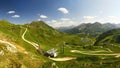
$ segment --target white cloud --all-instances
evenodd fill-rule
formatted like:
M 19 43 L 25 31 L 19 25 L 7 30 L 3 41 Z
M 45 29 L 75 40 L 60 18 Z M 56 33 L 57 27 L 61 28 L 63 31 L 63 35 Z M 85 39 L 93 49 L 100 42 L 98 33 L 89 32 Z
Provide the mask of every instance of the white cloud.
M 109 18 L 114 19 L 119 19 L 119 17 L 115 16 L 108 16 Z
M 40 15 L 40 18 L 44 18 L 42 19 L 48 18 L 48 17 L 44 15 Z
M 97 16 L 83 16 L 84 19 L 89 19 L 87 20 L 93 19 Z
M 96 22 L 105 23 L 113 23 L 117 24 L 120 23 L 120 17 L 114 16 L 106 16 L 102 17 L 94 16 L 84 16 L 82 20 L 80 21 L 83 23 L 92 23 Z
M 10 17 L 14 18 L 19 18 L 21 16 L 19 15 L 14 15 Z
M 8 14 L 12 14 L 16 12 L 14 11 L 8 11 Z
M 61 7 L 63 8 L 58 8 L 59 11 L 65 14 L 69 13 L 69 11 L 65 8 Z
M 52 26 L 53 27 L 57 27 L 61 25 L 61 23 L 56 20 L 52 20 L 50 21 L 46 21 L 48 25 Z
M 65 27 L 74 25 L 75 26 L 80 24 L 80 22 L 69 19 L 70 20 L 61 20 L 59 21 L 55 20 L 47 21 L 48 24 L 53 27 Z
M 120 24 L 120 17 L 114 16 L 106 16 L 102 17 L 96 16 L 83 16 L 85 17 L 81 17 L 83 18 L 79 21 L 67 18 L 62 18 L 59 20 L 55 20 L 47 21 L 48 24 L 53 27 L 65 27 L 74 25 L 75 26 L 80 25 L 82 23 L 90 23 L 99 22 L 103 24 L 104 23 L 111 23 Z
M 119 23 L 120 25 L 120 17 L 114 16 L 106 16 L 108 17 L 104 17 L 100 19 L 99 18 L 99 22 L 104 23 L 109 23 L 107 22 L 112 23 L 118 24 Z
M 95 16 L 83 16 L 81 22 L 84 23 L 92 23 L 96 22 L 96 19 L 99 17 Z M 98 22 L 99 21 L 97 21 L 97 22 Z

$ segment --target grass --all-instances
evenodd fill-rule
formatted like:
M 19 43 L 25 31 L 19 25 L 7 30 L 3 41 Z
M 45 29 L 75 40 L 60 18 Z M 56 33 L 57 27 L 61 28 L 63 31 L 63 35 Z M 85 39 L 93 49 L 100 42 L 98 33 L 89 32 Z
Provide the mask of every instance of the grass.
M 51 67 L 52 63 L 55 62 L 58 67 L 61 68 L 88 68 L 90 67 L 95 68 L 102 67 L 100 68 L 106 67 L 110 64 L 109 68 L 110 67 L 115 67 L 119 66 L 119 61 L 117 60 L 120 60 L 119 58 L 115 58 L 114 56 L 94 56 L 82 54 L 75 53 L 71 53 L 70 50 L 77 50 L 89 52 L 89 51 L 106 50 L 106 48 L 109 48 L 115 52 L 119 52 L 119 48 L 118 48 L 115 46 L 109 46 L 103 47 L 97 46 L 93 46 L 96 37 L 83 35 L 75 35 L 63 33 L 56 30 L 52 28 L 40 21 L 41 22 L 37 22 L 35 21 L 29 24 L 22 25 L 18 25 L 10 24 L 10 23 L 6 21 L 2 21 L 2 24 L 0 24 L 0 35 L 1 39 L 10 39 L 7 41 L 12 42 L 18 44 L 15 46 L 19 46 L 22 47 L 26 52 L 27 50 L 28 54 L 26 54 L 23 52 L 18 52 L 15 54 L 13 54 L 5 50 L 4 49 L 5 53 L 4 57 L 1 57 L 0 55 L 0 67 L 10 66 L 11 64 L 11 67 L 15 67 L 20 68 L 20 67 L 37 68 L 46 68 Z M 51 60 L 46 57 L 39 54 L 33 46 L 29 44 L 22 40 L 21 36 L 25 30 L 26 27 L 28 30 L 25 36 L 26 39 L 32 42 L 34 42 L 40 45 L 41 48 L 45 51 L 50 50 L 48 49 L 54 48 L 58 49 L 59 54 L 58 57 L 75 57 L 78 59 L 64 62 L 56 62 Z M 61 53 L 61 49 L 64 44 L 64 53 L 65 54 Z M 0 46 L 1 51 L 3 48 L 3 46 Z M 97 54 L 104 53 L 106 52 L 101 52 Z M 20 28 L 22 27 L 20 26 L 25 27 L 24 28 Z M 115 44 L 118 45 L 119 47 L 119 44 Z M 101 59 L 104 58 L 106 59 Z M 106 39 L 108 39 L 107 37 Z M 65 41 L 65 45 L 64 43 Z M 2 45 L 1 43 L 0 45 Z M 116 65 L 115 63 L 116 61 Z

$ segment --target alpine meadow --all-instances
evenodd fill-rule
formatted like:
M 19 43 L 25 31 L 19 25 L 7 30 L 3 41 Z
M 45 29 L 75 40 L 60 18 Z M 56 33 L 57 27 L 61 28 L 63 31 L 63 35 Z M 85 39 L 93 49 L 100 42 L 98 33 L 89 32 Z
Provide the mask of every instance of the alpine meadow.
M 120 68 L 120 12 L 120 6 L 120 1 L 118 0 L 64 0 L 13 0 L 0 0 L 0 68 Z

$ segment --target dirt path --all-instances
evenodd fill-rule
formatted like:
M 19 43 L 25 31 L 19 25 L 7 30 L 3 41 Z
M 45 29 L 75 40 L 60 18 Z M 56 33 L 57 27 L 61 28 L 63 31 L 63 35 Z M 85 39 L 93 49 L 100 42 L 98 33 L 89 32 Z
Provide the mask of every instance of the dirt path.
M 65 57 L 61 58 L 48 58 L 54 61 L 61 62 L 62 61 L 67 61 L 77 59 L 73 57 Z M 54 63 L 53 61 L 52 66 L 55 66 L 57 68 L 58 68 L 58 67 L 55 62 Z
M 21 36 L 24 41 L 32 45 L 37 49 L 39 49 L 39 45 L 33 42 L 31 42 L 26 39 L 24 38 L 26 37 L 24 37 L 27 31 L 27 27 L 26 29 L 22 35 L 23 36 Z M 66 61 L 75 59 L 77 58 L 69 57 L 65 57 L 61 58 L 48 58 L 55 61 Z
M 67 61 L 72 60 L 77 58 L 71 57 L 64 57 L 62 58 L 48 58 L 55 61 Z
M 23 36 L 21 36 L 24 41 L 30 44 L 36 48 L 37 49 L 39 49 L 39 45 L 33 42 L 31 42 L 25 39 L 25 35 L 27 31 L 27 27 L 26 29 L 22 35 Z
M 110 52 L 114 52 L 108 48 L 105 48 Z
M 94 54 L 89 51 L 90 52 L 86 51 L 84 51 L 74 50 L 69 51 L 73 53 L 78 53 L 90 55 L 101 55 L 110 56 L 114 56 L 119 57 L 120 55 L 120 53 L 108 54 Z M 103 52 L 101 51 L 96 51 L 93 53 L 98 52 Z

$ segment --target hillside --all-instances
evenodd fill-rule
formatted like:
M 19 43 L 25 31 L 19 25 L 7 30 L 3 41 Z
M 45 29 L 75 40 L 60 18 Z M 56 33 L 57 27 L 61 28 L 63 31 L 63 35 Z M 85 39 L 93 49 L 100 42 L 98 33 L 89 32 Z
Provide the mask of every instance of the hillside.
M 38 55 L 34 47 L 30 45 L 22 40 L 21 35 L 23 34 L 24 30 L 25 29 L 22 29 L 20 25 L 16 25 L 11 23 L 6 20 L 1 20 L 0 23 L 0 59 L 1 57 L 0 62 L 1 62 L 0 64 L 0 68 L 19 68 L 24 67 L 22 68 L 31 67 L 39 67 L 42 65 L 36 65 L 36 63 L 40 63 L 42 64 L 45 60 L 43 59 L 39 59 L 43 57 L 38 56 Z M 32 64 L 34 65 L 29 65 Z
M 22 25 L 17 25 L 13 24 L 6 20 L 1 20 L 0 23 L 0 46 L 1 44 L 0 49 L 0 58 L 1 56 L 0 63 L 1 61 L 0 66 L 0 68 L 5 68 L 3 67 L 8 68 L 39 68 L 39 67 L 41 68 L 44 63 L 45 62 L 50 60 L 46 57 L 38 53 L 36 49 L 33 47 L 35 46 L 33 46 L 22 39 L 22 36 L 25 31 L 25 29 L 28 29 L 25 35 L 25 39 L 26 39 L 32 43 L 34 42 L 35 45 L 35 43 L 39 45 L 40 45 L 41 48 L 45 51 L 50 49 L 54 47 L 55 47 L 56 44 L 58 44 L 59 40 L 56 39 L 62 36 L 61 35 L 64 33 L 59 32 L 56 30 L 50 27 L 43 22 L 41 21 L 34 21 L 30 23 Z
M 101 45 L 104 44 L 102 45 L 109 44 L 115 44 L 115 43 L 119 44 L 120 42 L 120 29 L 112 29 L 114 30 L 110 30 L 106 32 L 105 32 L 98 37 L 94 45 Z
M 23 37 L 24 32 L 26 31 L 24 38 L 28 41 L 34 45 L 39 45 L 40 48 L 45 52 L 53 48 L 57 48 L 59 51 L 62 44 L 63 46 L 63 42 L 67 41 L 69 45 L 70 44 L 74 44 L 79 45 L 80 41 L 76 39 L 80 39 L 79 37 L 74 35 L 70 35 L 60 32 L 55 29 L 54 29 L 46 24 L 42 21 L 34 21 L 30 23 L 22 25 L 17 25 L 13 24 L 6 20 L 1 20 L 0 23 L 0 54 L 1 59 L 0 60 L 1 64 L 0 65 L 1 68 L 4 67 L 2 68 L 6 67 L 9 68 L 9 65 L 12 68 L 22 68 L 20 67 L 27 68 L 41 68 L 44 64 L 44 62 L 46 62 L 50 61 L 49 58 L 46 57 L 38 53 L 34 46 L 33 46 L 27 42 L 23 40 L 22 35 Z M 27 28 L 27 32 L 26 30 Z M 73 40 L 75 41 L 72 41 Z
M 42 21 L 33 21 L 30 23 L 19 25 L 13 24 L 6 20 L 1 20 L 0 23 L 0 68 L 48 68 L 48 67 L 52 68 L 56 67 L 61 68 L 68 68 L 69 65 L 69 68 L 76 68 L 81 67 L 86 68 L 90 66 L 91 65 L 96 68 L 96 67 L 100 66 L 103 67 L 108 65 L 108 63 L 115 65 L 114 63 L 115 61 L 118 65 L 119 63 L 119 58 L 116 58 L 115 59 L 114 56 L 118 56 L 119 57 L 119 54 L 109 52 L 106 48 L 108 47 L 102 48 L 94 46 L 93 46 L 95 39 L 95 37 L 87 35 L 77 35 L 60 32 L 58 30 L 54 29 L 46 24 Z M 47 51 L 51 49 L 54 48 L 57 50 L 58 56 L 54 58 L 45 56 Z M 106 36 L 102 36 L 102 39 L 113 34 L 119 34 L 119 30 L 111 30 L 110 32 L 106 32 L 106 33 L 102 35 L 106 35 Z M 118 52 L 119 50 L 116 48 L 110 50 Z M 107 55 L 108 55 L 105 60 L 103 58 Z M 101 61 L 105 63 L 106 64 L 101 64 Z M 109 56 L 113 56 L 113 57 L 110 57 Z M 113 32 L 116 31 L 116 33 Z M 116 51 L 115 49 L 116 49 L 118 50 Z M 110 59 L 112 58 L 114 58 L 114 59 Z M 117 43 L 116 40 L 115 42 Z M 99 54 L 100 53 L 101 53 L 103 54 Z M 114 66 L 109 66 L 112 67 Z M 98 56 L 100 55 L 100 57 Z M 108 60 L 109 58 L 109 62 Z M 111 54 L 108 54 L 109 53 Z
M 93 23 L 89 23 L 85 24 L 85 23 L 79 25 L 75 27 L 70 28 L 68 29 L 67 27 L 65 28 L 66 27 L 62 28 L 58 28 L 58 30 L 69 33 L 76 34 L 92 34 L 90 35 L 100 34 L 104 32 L 112 29 L 119 28 L 120 26 L 115 24 L 105 23 L 107 24 L 102 24 L 98 22 L 94 22 L 96 23 L 91 24 Z
M 105 48 L 108 48 L 114 52 L 118 52 L 119 54 L 120 50 L 119 52 L 120 44 L 120 29 L 112 29 L 114 30 L 110 30 L 106 32 L 105 32 L 102 34 L 97 38 L 95 44 L 94 42 L 94 46 L 101 46 Z
M 62 37 L 62 34 L 64 34 L 54 29 L 43 22 L 42 21 L 38 22 L 39 21 L 33 21 L 33 22 L 29 24 L 25 24 L 24 27 L 27 28 L 28 28 L 29 32 L 28 31 L 26 35 L 28 35 L 25 37 L 31 41 L 33 41 L 37 43 L 39 42 L 44 44 L 51 44 L 56 43 L 57 40 L 55 40 L 59 37 Z M 47 42 L 48 43 L 46 43 L 46 42 Z

